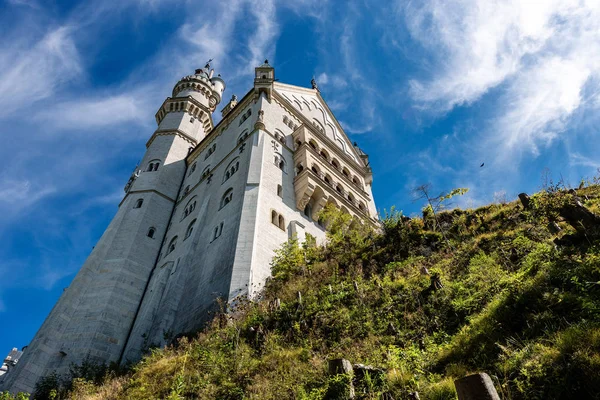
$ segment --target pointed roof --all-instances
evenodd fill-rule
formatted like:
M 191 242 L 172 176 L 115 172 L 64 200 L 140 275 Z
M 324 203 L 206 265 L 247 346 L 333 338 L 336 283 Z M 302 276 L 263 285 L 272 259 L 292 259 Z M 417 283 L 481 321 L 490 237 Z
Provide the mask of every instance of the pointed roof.
M 324 100 L 317 89 L 312 89 L 276 82 L 274 82 L 274 88 L 297 112 L 301 114 L 329 139 L 347 156 L 355 161 L 359 165 L 365 165 L 361 157 L 362 154 L 357 149 L 350 140 Z

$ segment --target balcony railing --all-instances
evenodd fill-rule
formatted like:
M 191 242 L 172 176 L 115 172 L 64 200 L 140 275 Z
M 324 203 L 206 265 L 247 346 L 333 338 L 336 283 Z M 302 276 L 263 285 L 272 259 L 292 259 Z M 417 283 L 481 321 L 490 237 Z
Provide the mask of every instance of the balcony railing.
M 327 181 L 324 173 L 320 171 L 315 172 L 314 170 L 310 169 L 306 169 L 298 174 L 297 178 L 305 171 L 310 174 L 314 175 L 316 177 L 324 183 L 331 188 L 334 193 L 343 198 L 344 201 L 350 204 L 359 211 L 367 215 L 369 215 L 365 205 L 363 203 L 363 207 L 361 207 L 361 203 L 356 199 L 350 199 L 349 196 L 350 192 L 340 188 L 332 183 Z

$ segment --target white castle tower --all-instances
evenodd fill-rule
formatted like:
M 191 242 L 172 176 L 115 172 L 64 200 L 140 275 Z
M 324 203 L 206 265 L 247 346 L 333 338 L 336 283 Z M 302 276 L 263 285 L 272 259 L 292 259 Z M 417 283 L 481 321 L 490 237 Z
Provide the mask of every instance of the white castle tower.
M 317 219 L 318 213 L 328 202 L 364 220 L 376 221 L 376 210 L 371 189 L 372 175 L 367 156 L 351 143 L 322 98 L 314 80 L 310 89 L 275 82 L 273 68 L 266 62 L 255 70 L 254 87 L 238 102 L 235 95 L 223 109 L 220 124 L 213 126 L 212 114 L 221 100 L 226 83 L 208 65 L 181 79 L 156 113 L 157 129 L 150 138 L 140 167 L 135 170 L 124 189 L 126 193 L 114 218 L 75 278 L 56 304 L 18 363 L 6 376 L 2 389 L 32 392 L 38 379 L 54 371 L 65 374 L 71 364 L 87 360 L 103 363 L 136 361 L 149 345 L 163 345 L 178 335 L 201 329 L 220 298 L 230 301 L 241 295 L 252 295 L 261 288 L 270 273 L 270 263 L 275 250 L 293 235 L 302 241 L 307 232 L 323 241 L 326 233 Z

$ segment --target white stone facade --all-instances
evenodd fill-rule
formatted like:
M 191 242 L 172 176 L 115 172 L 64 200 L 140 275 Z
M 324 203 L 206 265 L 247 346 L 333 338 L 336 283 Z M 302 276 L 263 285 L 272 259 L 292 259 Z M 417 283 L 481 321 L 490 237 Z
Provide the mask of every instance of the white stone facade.
M 225 106 L 221 122 L 213 128 L 212 113 L 221 100 L 224 82 L 207 67 L 179 81 L 156 115 L 158 127 L 148 142 L 145 156 L 127 184 L 125 196 L 116 215 L 68 289 L 63 294 L 11 373 L 7 375 L 3 389 L 32 392 L 38 379 L 54 370 L 64 374 L 71 363 L 80 363 L 85 359 L 104 363 L 136 361 L 148 345 L 163 345 L 176 336 L 201 329 L 209 319 L 218 298 L 230 301 L 241 295 L 251 296 L 261 289 L 270 273 L 270 263 L 276 248 L 295 234 L 302 241 L 306 232 L 323 241 L 326 233 L 316 219 L 319 210 L 329 202 L 365 220 L 376 222 L 376 210 L 371 190 L 372 176 L 367 157 L 350 142 L 316 89 L 301 88 L 274 82 L 274 68 L 266 63 L 257 68 L 254 87 L 238 102 L 235 98 Z

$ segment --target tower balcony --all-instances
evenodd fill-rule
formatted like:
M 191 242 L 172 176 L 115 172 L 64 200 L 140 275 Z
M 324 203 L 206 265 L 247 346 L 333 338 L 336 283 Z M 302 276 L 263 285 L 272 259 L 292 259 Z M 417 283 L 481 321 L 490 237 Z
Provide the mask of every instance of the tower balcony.
M 312 153 L 320 163 L 327 167 L 328 171 L 332 174 L 341 182 L 348 187 L 357 192 L 368 201 L 370 200 L 370 195 L 364 188 L 365 183 L 371 181 L 371 173 L 370 168 L 357 165 L 355 161 L 350 159 L 339 149 L 335 143 L 331 142 L 326 138 L 329 143 L 325 143 L 313 127 L 308 127 L 303 124 L 294 131 L 292 135 L 297 151 L 301 151 L 304 146 L 308 147 L 308 151 Z M 310 167 L 310 164 L 304 163 L 303 167 Z
M 294 184 L 297 208 L 316 221 L 319 212 L 328 202 L 352 215 L 362 219 L 370 217 L 367 206 L 369 199 L 367 195 L 360 189 L 347 184 L 349 181 L 342 183 L 341 173 L 319 155 L 310 145 L 304 143 L 296 149 L 294 156 L 294 162 L 296 173 Z

